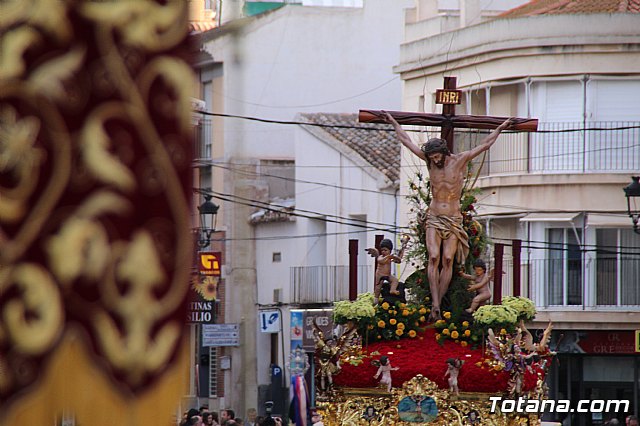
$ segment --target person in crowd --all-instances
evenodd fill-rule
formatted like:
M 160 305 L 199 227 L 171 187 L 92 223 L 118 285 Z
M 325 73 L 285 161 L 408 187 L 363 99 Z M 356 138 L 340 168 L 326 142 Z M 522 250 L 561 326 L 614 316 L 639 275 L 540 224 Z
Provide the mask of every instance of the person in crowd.
M 199 410 L 193 408 L 189 410 L 188 409 L 187 417 L 187 421 L 186 425 L 193 426 L 203 426 L 202 416 L 200 414 Z
M 257 420 L 256 422 L 257 414 L 257 410 L 254 408 L 249 408 L 246 413 L 246 419 L 244 423 L 244 426 L 256 426 Z
M 223 426 L 229 420 L 234 420 L 235 418 L 235 412 L 231 409 L 222 409 L 220 413 L 220 422 Z
M 204 412 L 202 415 L 204 425 L 207 426 L 219 426 L 217 413 L 213 412 Z

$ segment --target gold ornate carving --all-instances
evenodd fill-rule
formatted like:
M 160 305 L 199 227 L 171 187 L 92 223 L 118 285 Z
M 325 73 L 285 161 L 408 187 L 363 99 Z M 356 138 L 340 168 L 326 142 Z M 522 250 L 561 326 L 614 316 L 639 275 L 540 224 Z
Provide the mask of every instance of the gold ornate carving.
M 418 424 L 425 424 L 441 426 L 456 425 L 483 425 L 502 426 L 522 424 L 537 424 L 537 418 L 536 414 L 526 415 L 496 413 L 490 414 L 491 403 L 487 394 L 462 393 L 460 397 L 453 396 L 450 391 L 441 389 L 433 382 L 420 374 L 403 384 L 402 388 L 394 389 L 391 395 L 380 389 L 337 389 L 333 402 L 319 402 L 318 411 L 322 413 L 325 426 L 370 426 L 395 425 L 408 426 Z M 398 412 L 401 401 L 406 398 L 416 401 L 430 399 L 434 401 L 437 408 L 437 416 L 430 421 L 402 421 Z M 367 407 L 373 407 L 375 414 L 371 419 L 366 419 Z M 408 418 L 412 416 L 402 416 Z

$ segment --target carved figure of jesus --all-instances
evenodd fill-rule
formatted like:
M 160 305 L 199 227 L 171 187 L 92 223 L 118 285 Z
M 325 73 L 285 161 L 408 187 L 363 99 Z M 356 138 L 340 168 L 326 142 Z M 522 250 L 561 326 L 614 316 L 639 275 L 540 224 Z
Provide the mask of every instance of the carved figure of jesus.
M 458 153 L 450 153 L 445 140 L 436 138 L 430 140 L 421 147 L 414 143 L 396 120 L 386 111 L 385 118 L 394 128 L 401 143 L 415 155 L 426 162 L 430 178 L 432 197 L 426 216 L 426 242 L 429 259 L 427 271 L 432 301 L 430 320 L 440 319 L 440 304 L 449 287 L 452 276 L 454 259 L 463 265 L 469 250 L 468 236 L 462 225 L 463 218 L 460 203 L 468 162 L 491 147 L 496 141 L 501 131 L 513 123 L 511 118 L 506 120 L 479 143 L 475 148 Z

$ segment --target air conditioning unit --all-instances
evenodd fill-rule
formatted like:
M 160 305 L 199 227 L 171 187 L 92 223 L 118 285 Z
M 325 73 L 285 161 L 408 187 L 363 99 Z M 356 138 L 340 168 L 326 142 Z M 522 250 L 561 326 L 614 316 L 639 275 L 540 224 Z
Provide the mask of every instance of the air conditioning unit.
M 282 303 L 282 288 L 278 288 L 273 290 L 273 303 Z

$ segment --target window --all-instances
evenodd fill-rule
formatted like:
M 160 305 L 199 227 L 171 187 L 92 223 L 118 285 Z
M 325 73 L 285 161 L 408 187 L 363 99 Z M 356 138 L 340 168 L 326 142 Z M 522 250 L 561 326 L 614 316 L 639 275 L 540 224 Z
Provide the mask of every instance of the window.
M 281 252 L 273 252 L 272 255 L 272 262 L 275 263 L 281 262 L 282 258 Z
M 200 130 L 199 141 L 200 143 L 197 149 L 196 157 L 203 158 L 208 159 L 212 158 L 212 141 L 213 137 L 212 132 L 212 126 L 211 119 L 204 115 Z M 205 110 L 209 112 L 213 111 L 213 81 L 207 81 L 202 83 L 202 98 L 205 103 Z
M 582 238 L 581 231 L 569 228 L 561 229 L 548 229 L 547 270 L 547 305 L 582 305 L 583 274 L 582 252 L 576 236 Z
M 260 165 L 260 170 L 261 178 L 267 182 L 269 190 L 269 200 L 280 199 L 293 199 L 295 196 L 295 162 L 291 160 L 261 160 Z
M 640 305 L 640 289 L 637 285 L 640 281 L 640 239 L 628 229 L 596 229 L 596 242 L 598 249 L 596 256 L 596 304 L 617 306 L 626 305 Z

